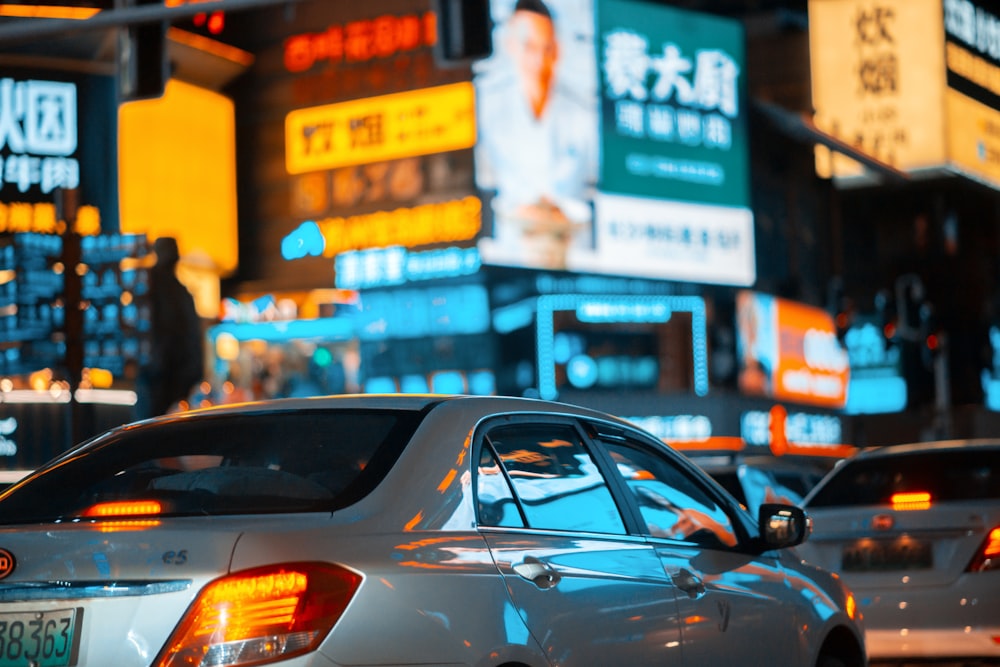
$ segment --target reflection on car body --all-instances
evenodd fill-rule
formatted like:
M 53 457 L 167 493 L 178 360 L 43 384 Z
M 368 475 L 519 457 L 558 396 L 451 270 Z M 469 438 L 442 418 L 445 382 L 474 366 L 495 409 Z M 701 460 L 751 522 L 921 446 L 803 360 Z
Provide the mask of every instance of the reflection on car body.
M 55 641 L 21 642 L 6 664 L 157 666 L 436 664 L 549 666 L 751 664 L 857 667 L 866 664 L 862 627 L 848 589 L 831 574 L 800 562 L 788 548 L 806 539 L 804 511 L 787 505 L 765 505 L 756 522 L 702 471 L 656 438 L 604 413 L 557 403 L 497 397 L 387 395 L 292 399 L 196 411 L 118 427 L 63 455 L 0 495 L 0 546 L 10 557 L 0 580 L 0 642 L 36 623 L 60 629 Z

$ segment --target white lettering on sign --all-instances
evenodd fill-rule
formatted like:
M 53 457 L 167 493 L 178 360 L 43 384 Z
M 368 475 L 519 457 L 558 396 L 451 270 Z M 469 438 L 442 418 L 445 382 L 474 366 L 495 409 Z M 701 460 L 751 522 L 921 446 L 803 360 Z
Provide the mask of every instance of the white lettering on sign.
M 626 419 L 663 440 L 679 442 L 704 441 L 712 436 L 712 423 L 709 417 L 702 415 L 675 415 L 673 416 L 640 416 L 626 417 Z
M 789 443 L 835 446 L 842 441 L 842 429 L 840 420 L 837 416 L 798 412 L 788 414 L 785 420 L 784 431 Z M 744 413 L 741 418 L 741 435 L 748 445 L 766 446 L 771 444 L 771 412 L 754 410 Z
M 1000 20 L 993 14 L 981 7 L 977 6 L 969 0 L 944 0 L 944 16 L 946 32 L 960 41 L 984 54 L 988 55 L 996 60 L 1000 60 Z
M 669 42 L 662 45 L 662 53 L 650 54 L 648 38 L 631 30 L 619 29 L 605 35 L 602 67 L 607 81 L 607 94 L 615 103 L 614 119 L 617 130 L 620 135 L 641 138 L 645 137 L 658 141 L 729 150 L 733 144 L 731 120 L 739 115 L 739 67 L 736 61 L 720 49 L 702 49 L 697 51 L 693 60 L 685 56 L 677 45 Z
M 25 192 L 33 186 L 38 186 L 45 194 L 59 187 L 71 189 L 79 186 L 79 163 L 72 155 L 76 151 L 78 139 L 76 83 L 30 80 L 20 81 L 4 77 L 0 82 L 0 151 L 7 150 L 10 154 L 0 160 L 0 188 L 7 183 L 15 184 L 20 192 Z
M 805 332 L 803 343 L 805 361 L 809 367 L 819 370 L 840 373 L 847 369 L 849 361 L 846 351 L 840 346 L 834 333 L 815 329 L 810 329 Z

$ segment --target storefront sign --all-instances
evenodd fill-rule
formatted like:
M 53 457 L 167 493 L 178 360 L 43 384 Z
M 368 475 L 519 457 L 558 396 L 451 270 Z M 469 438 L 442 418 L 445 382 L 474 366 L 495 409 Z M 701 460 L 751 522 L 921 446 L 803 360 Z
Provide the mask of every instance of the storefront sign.
M 810 0 L 809 5 L 809 33 L 815 120 L 818 127 L 860 150 L 902 170 L 939 165 L 944 161 L 943 110 L 944 70 L 940 0 Z M 860 164 L 821 148 L 817 150 L 817 171 L 823 177 L 862 175 L 863 169 Z
M 7 66 L 0 77 L 0 232 L 20 233 L 63 234 L 70 223 L 82 235 L 99 235 L 105 220 L 117 225 L 118 215 L 117 162 L 108 160 L 108 146 L 114 144 L 116 93 L 114 77 L 48 69 L 16 68 Z M 63 212 L 63 219 L 72 211 L 76 214 L 73 220 L 61 219 L 55 203 L 60 191 L 74 191 L 75 206 Z
M 477 249 L 452 247 L 436 250 L 410 251 L 400 245 L 392 247 L 343 252 L 336 256 L 336 287 L 343 289 L 361 289 L 399 285 L 409 282 L 476 274 L 482 264 Z
M 437 40 L 436 16 L 432 11 L 420 14 L 416 13 L 397 16 L 387 14 L 371 19 L 365 19 L 329 25 L 323 32 L 297 34 L 286 39 L 284 45 L 284 65 L 286 70 L 293 73 L 304 72 L 319 64 L 359 63 L 381 58 L 388 58 L 398 53 L 409 52 L 424 47 L 433 47 Z
M 848 414 L 897 412 L 905 409 L 907 401 L 907 385 L 901 371 L 900 346 L 889 346 L 879 326 L 873 321 L 866 321 L 858 315 L 853 326 L 845 333 L 844 340 L 850 363 L 850 378 L 844 411 Z
M 4 78 L 0 80 L 0 141 L 1 169 L 0 192 L 11 186 L 23 193 L 35 188 L 46 194 L 58 188 L 73 189 L 80 185 L 80 166 L 77 157 L 77 86 L 73 82 Z
M 710 416 L 685 414 L 679 415 L 633 416 L 624 418 L 663 440 L 668 443 L 708 441 L 713 435 L 713 426 Z
M 906 171 L 945 167 L 1000 188 L 1000 44 L 996 37 L 1000 28 L 1000 19 L 992 4 L 976 0 L 811 0 L 809 4 L 810 50 L 816 126 L 879 160 Z M 817 148 L 817 172 L 824 177 L 852 178 L 865 174 L 862 165 L 822 147 Z
M 956 168 L 975 178 L 984 179 L 995 187 L 1000 188 L 1000 37 L 1000 20 L 995 3 L 966 0 L 944 0 L 945 46 L 947 85 L 945 100 L 946 122 L 946 139 L 952 163 Z
M 305 222 L 281 241 L 281 252 L 283 259 L 292 260 L 310 256 L 334 257 L 342 252 L 395 245 L 410 247 L 438 243 L 445 243 L 472 239 L 479 232 L 481 204 L 474 196 L 460 200 L 424 205 L 344 218 L 339 217 Z
M 293 111 L 286 117 L 286 167 L 289 174 L 297 174 L 306 172 L 469 148 L 475 144 L 474 90 L 470 82 L 460 82 L 442 86 Z
M 844 444 L 841 420 L 835 415 L 818 414 L 799 411 L 788 411 L 783 405 L 777 405 L 768 411 L 754 410 L 745 412 L 741 417 L 741 434 L 748 447 L 765 447 L 776 455 L 796 455 L 846 457 L 856 449 L 852 446 Z
M 485 287 L 478 284 L 471 284 L 429 289 L 401 289 L 367 292 L 362 299 L 362 311 L 358 318 L 358 335 L 362 341 L 378 341 L 390 339 L 417 339 L 436 336 L 480 334 L 488 332 L 490 323 L 488 295 Z M 478 351 L 468 350 L 474 358 Z
M 0 233 L 15 233 L 30 232 L 46 234 L 63 234 L 66 230 L 67 224 L 65 220 L 58 220 L 55 204 L 47 202 L 0 202 Z M 98 235 L 101 230 L 100 212 L 96 206 L 79 206 L 73 228 L 80 235 Z
M 737 349 L 739 361 L 739 385 L 748 394 L 837 408 L 844 407 L 850 373 L 847 353 L 838 342 L 832 317 L 822 309 L 764 294 L 744 290 L 737 293 Z
M 248 302 L 244 302 L 237 299 L 229 298 L 223 299 L 220 310 L 220 321 L 225 322 L 250 323 L 285 321 L 291 321 L 298 318 L 298 307 L 294 300 L 286 298 L 279 299 L 271 295 L 265 295 Z

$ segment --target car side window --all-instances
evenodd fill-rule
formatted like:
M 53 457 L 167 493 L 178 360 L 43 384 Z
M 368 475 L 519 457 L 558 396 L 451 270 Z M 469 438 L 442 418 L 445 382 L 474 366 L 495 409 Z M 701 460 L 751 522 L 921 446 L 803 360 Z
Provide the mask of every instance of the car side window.
M 638 443 L 601 440 L 623 478 L 626 486 L 634 494 L 643 520 L 650 535 L 689 542 L 712 548 L 729 548 L 737 546 L 738 540 L 733 521 L 722 506 L 713 499 L 712 495 L 687 472 L 665 457 Z
M 556 423 L 525 423 L 495 427 L 487 432 L 483 447 L 494 451 L 505 475 L 509 479 L 526 524 L 529 528 L 589 532 L 621 535 L 626 533 L 624 522 L 605 480 L 584 445 L 580 434 L 572 425 Z M 477 484 L 480 501 L 480 521 L 489 524 L 492 517 L 494 525 L 517 525 L 506 509 L 497 518 L 495 513 L 483 512 L 483 498 L 492 498 L 497 479 L 489 469 L 485 475 L 480 468 Z M 485 455 L 479 459 L 481 467 Z

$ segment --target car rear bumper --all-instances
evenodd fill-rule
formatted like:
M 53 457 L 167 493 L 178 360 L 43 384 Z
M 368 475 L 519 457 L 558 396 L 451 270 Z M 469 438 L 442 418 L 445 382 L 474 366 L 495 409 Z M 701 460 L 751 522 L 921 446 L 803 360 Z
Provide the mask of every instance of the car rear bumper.
M 993 637 L 1000 637 L 1000 626 L 968 631 L 947 629 L 929 630 L 915 630 L 905 634 L 902 629 L 890 630 L 879 630 L 867 629 L 866 640 L 869 657 L 873 660 L 922 659 L 953 660 L 975 658 L 987 658 L 1000 661 L 1000 644 Z
M 975 591 L 960 586 L 928 589 L 901 590 L 891 593 L 855 590 L 864 619 L 868 653 L 872 659 L 895 658 L 966 658 L 970 657 L 1000 659 L 1000 602 L 993 586 L 980 587 Z

